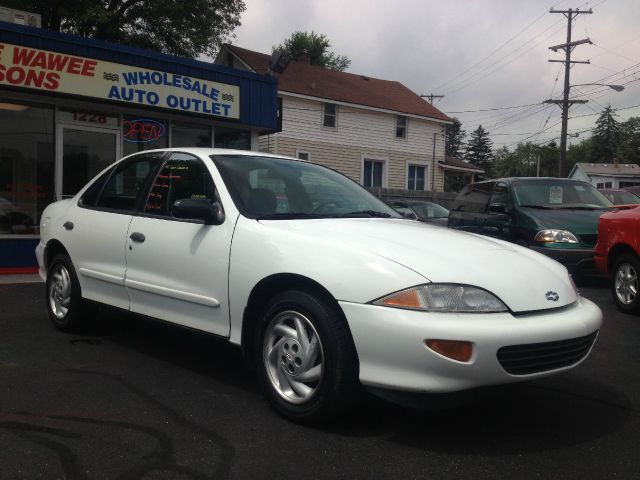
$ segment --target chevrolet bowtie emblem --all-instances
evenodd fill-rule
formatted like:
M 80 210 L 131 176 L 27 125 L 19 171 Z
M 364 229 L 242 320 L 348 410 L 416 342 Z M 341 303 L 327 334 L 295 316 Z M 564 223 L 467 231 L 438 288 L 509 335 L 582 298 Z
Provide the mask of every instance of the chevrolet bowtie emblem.
M 558 293 L 552 291 L 548 291 L 545 295 L 547 300 L 556 302 L 559 300 L 559 296 Z

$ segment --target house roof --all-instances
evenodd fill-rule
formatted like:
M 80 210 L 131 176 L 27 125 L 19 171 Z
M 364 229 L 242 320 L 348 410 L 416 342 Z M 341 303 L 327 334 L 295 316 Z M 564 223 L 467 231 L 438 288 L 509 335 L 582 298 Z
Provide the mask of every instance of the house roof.
M 623 176 L 635 175 L 640 176 L 640 166 L 636 164 L 614 164 L 592 163 L 583 163 L 577 162 L 574 168 L 579 167 L 586 175 L 603 175 L 614 176 L 625 175 Z
M 446 156 L 444 162 L 438 162 L 440 166 L 444 168 L 445 170 L 450 169 L 448 170 L 462 171 L 472 173 L 476 173 L 483 174 L 484 170 L 473 165 L 463 160 L 450 156 Z
M 424 100 L 418 95 L 399 82 L 372 78 L 367 76 L 327 69 L 301 62 L 291 61 L 283 73 L 277 74 L 279 91 L 353 104 L 394 111 L 395 112 L 420 116 L 447 122 L 452 121 L 452 119 Z M 257 73 L 267 73 L 270 55 L 265 54 L 230 45 L 224 45 L 228 50 Z

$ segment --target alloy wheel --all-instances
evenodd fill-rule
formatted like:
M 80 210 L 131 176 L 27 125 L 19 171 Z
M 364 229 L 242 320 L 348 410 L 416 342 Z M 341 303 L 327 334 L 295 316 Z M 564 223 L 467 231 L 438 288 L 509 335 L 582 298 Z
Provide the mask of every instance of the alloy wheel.
M 323 375 L 324 352 L 318 333 L 309 319 L 299 312 L 289 310 L 280 313 L 273 318 L 266 329 L 263 347 L 263 361 L 271 384 L 274 389 L 283 399 L 295 404 L 301 404 L 311 399 L 318 391 Z
M 48 294 L 50 309 L 54 316 L 58 319 L 63 319 L 67 315 L 71 300 L 71 281 L 68 270 L 61 264 L 57 264 L 52 273 L 52 281 L 50 282 Z
M 629 305 L 634 302 L 635 299 L 638 292 L 638 280 L 637 273 L 633 265 L 627 263 L 623 263 L 618 266 L 615 277 L 615 292 L 618 300 L 624 305 Z

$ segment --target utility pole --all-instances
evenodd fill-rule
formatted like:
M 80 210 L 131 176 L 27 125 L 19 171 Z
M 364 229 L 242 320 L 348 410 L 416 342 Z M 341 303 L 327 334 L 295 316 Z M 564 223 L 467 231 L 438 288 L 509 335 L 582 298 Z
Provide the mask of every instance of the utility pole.
M 437 98 L 440 99 L 445 97 L 445 95 L 437 95 L 430 93 L 432 94 L 425 95 L 427 94 L 421 94 L 420 97 L 424 98 L 428 98 L 430 104 L 433 104 L 433 100 Z
M 592 9 L 586 10 L 573 9 L 563 10 L 556 10 L 552 8 L 549 13 L 559 13 L 564 14 L 567 19 L 567 39 L 566 43 L 549 47 L 552 51 L 564 50 L 565 54 L 565 60 L 547 60 L 551 62 L 565 63 L 564 90 L 562 100 L 547 100 L 543 103 L 552 103 L 561 105 L 562 111 L 562 123 L 560 153 L 559 166 L 559 177 L 565 177 L 564 168 L 566 161 L 568 114 L 570 106 L 577 103 L 587 103 L 587 100 L 569 100 L 570 82 L 570 72 L 571 64 L 580 63 L 589 64 L 589 61 L 571 61 L 571 53 L 575 47 L 582 44 L 592 44 L 589 38 L 572 42 L 571 36 L 572 30 L 572 20 L 580 14 L 592 14 Z

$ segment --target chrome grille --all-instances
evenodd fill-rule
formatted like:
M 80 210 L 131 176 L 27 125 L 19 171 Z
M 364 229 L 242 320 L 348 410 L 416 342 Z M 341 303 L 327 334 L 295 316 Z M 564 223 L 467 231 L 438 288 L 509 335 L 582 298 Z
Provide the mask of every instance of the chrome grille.
M 573 365 L 585 357 L 594 343 L 598 333 L 596 331 L 589 335 L 582 337 L 565 340 L 532 344 L 528 344 L 502 347 L 498 350 L 497 355 L 498 360 L 506 372 L 513 375 L 524 375 L 543 372 Z

